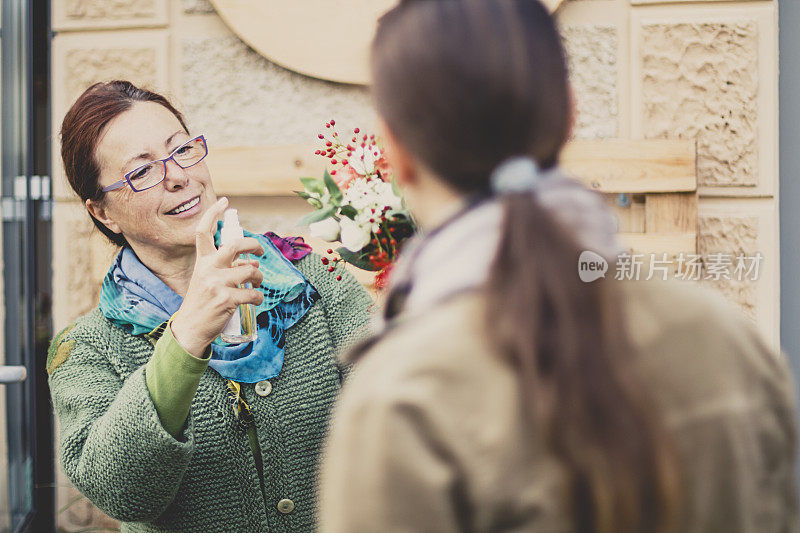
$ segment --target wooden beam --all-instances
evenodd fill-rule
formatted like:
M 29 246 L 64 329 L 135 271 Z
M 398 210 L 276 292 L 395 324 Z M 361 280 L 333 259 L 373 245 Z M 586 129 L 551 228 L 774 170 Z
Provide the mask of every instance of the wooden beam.
M 235 196 L 293 196 L 293 191 L 303 188 L 297 179 L 301 177 L 321 177 L 326 166 L 326 160 L 313 154 L 318 145 L 291 145 L 289 146 L 267 146 L 210 148 L 207 160 L 217 194 Z
M 601 192 L 614 193 L 636 193 L 694 191 L 697 187 L 695 167 L 696 154 L 694 141 L 686 140 L 602 140 L 600 141 L 573 141 L 566 146 L 562 156 L 562 166 L 590 187 Z
M 599 141 L 574 141 L 565 148 L 562 159 L 564 168 L 592 188 L 605 193 L 634 193 L 696 191 L 694 142 L 682 140 L 603 140 Z M 318 145 L 303 145 L 212 148 L 207 159 L 211 170 L 216 190 L 221 194 L 236 196 L 289 196 L 299 187 L 298 178 L 304 176 L 321 177 L 326 159 L 313 155 Z
M 650 233 L 680 232 L 693 233 L 697 231 L 698 198 L 696 191 L 687 193 L 654 193 L 645 195 L 645 232 Z

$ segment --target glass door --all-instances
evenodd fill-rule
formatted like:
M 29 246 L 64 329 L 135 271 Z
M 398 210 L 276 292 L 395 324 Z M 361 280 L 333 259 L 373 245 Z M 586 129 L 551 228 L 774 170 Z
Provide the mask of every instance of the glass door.
M 48 129 L 49 123 L 49 0 L 0 0 L 2 71 L 0 81 L 0 108 L 2 112 L 0 168 L 2 175 L 0 182 L 2 225 L 3 308 L 2 335 L 3 359 L 0 368 L 0 395 L 3 401 L 4 431 L 0 436 L 0 450 L 5 454 L 5 484 L 0 505 L 0 531 L 44 533 L 54 531 L 55 496 L 53 442 L 53 427 L 45 369 L 47 344 L 51 335 L 50 306 L 50 198 Z

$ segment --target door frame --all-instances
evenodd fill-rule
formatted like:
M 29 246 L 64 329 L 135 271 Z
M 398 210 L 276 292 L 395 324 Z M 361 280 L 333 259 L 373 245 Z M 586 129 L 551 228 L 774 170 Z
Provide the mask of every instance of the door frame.
M 51 265 L 50 108 L 50 0 L 0 0 L 2 26 L 2 81 L 0 85 L 0 109 L 2 113 L 2 176 L 0 190 L 2 194 L 3 262 L 5 321 L 4 349 L 6 365 L 21 365 L 27 369 L 27 378 L 21 383 L 3 385 L 6 402 L 11 530 L 17 532 L 55 532 L 55 473 L 53 419 L 45 368 L 49 341 L 52 336 L 51 304 Z

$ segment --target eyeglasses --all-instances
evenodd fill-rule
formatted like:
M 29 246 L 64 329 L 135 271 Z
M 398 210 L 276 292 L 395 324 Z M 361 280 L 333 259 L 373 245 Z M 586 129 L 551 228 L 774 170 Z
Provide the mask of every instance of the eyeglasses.
M 140 192 L 156 186 L 164 180 L 166 175 L 166 163 L 172 159 L 178 166 L 185 169 L 197 164 L 205 158 L 208 152 L 205 136 L 201 135 L 188 141 L 177 148 L 166 158 L 149 162 L 124 175 L 123 179 L 103 188 L 101 192 L 106 192 L 119 189 L 128 184 L 134 192 Z

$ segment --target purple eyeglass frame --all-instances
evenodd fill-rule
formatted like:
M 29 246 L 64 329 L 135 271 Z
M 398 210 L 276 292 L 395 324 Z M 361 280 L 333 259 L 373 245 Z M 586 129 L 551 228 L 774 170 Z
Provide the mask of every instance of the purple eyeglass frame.
M 166 178 L 166 168 L 164 175 L 160 181 L 150 186 L 143 189 L 138 189 L 134 187 L 130 180 L 130 176 L 145 166 L 162 161 L 166 167 L 166 163 L 170 160 L 174 161 L 180 168 L 189 168 L 201 162 L 208 154 L 208 150 L 207 141 L 204 135 L 198 135 L 177 147 L 167 158 L 150 161 L 125 174 L 123 179 L 103 188 L 101 192 L 107 192 L 120 189 L 127 185 L 135 192 L 141 192 L 158 185 Z M 202 139 L 205 150 L 205 154 L 197 161 L 187 166 L 181 165 L 174 157 L 176 152 L 188 144 L 197 140 Z

